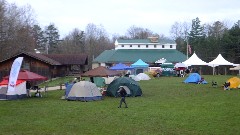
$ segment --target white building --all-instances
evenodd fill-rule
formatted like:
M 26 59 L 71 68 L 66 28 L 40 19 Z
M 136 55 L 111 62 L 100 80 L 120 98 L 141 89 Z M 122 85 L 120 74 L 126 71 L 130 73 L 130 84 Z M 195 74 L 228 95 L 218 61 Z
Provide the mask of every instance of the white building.
M 115 50 L 122 49 L 176 49 L 176 43 L 173 41 L 162 41 L 156 37 L 150 37 L 147 39 L 117 39 L 115 42 Z

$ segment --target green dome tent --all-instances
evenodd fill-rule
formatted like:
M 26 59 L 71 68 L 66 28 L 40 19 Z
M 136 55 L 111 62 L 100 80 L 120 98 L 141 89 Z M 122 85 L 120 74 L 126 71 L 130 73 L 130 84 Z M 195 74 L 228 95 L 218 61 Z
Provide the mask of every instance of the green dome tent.
M 139 84 L 134 80 L 128 77 L 122 77 L 118 78 L 114 80 L 108 85 L 107 92 L 107 96 L 112 96 L 116 97 L 118 96 L 118 92 L 117 92 L 120 86 L 124 86 L 124 87 L 127 92 L 127 96 L 140 96 L 142 95 L 142 91 Z

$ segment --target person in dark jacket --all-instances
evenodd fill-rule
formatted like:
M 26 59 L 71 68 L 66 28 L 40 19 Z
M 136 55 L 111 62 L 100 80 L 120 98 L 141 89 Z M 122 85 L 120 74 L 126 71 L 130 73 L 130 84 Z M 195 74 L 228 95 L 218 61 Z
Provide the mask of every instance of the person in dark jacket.
M 27 96 L 30 97 L 31 97 L 30 91 L 31 87 L 31 85 L 29 81 L 27 81 L 26 84 Z
M 125 108 L 128 108 L 126 103 L 125 98 L 127 94 L 126 90 L 122 87 L 124 86 L 120 86 L 119 89 L 119 91 L 118 91 L 121 97 L 120 103 L 118 108 L 121 108 L 122 102 L 125 104 Z

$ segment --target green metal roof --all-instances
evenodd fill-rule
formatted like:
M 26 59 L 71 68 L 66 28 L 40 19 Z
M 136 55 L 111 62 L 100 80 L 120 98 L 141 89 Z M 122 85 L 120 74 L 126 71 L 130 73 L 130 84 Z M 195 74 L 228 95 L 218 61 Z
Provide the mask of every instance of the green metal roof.
M 137 61 L 138 59 L 142 59 L 144 62 L 151 63 L 155 63 L 155 61 L 160 60 L 158 59 L 164 58 L 169 62 L 175 63 L 178 62 L 182 62 L 186 60 L 186 55 L 174 49 L 127 49 L 121 49 L 117 50 L 109 50 L 105 51 L 96 58 L 93 62 L 106 63 L 120 63 L 118 62 L 127 63 L 133 63 Z
M 117 50 L 106 50 L 103 52 L 93 60 L 93 62 L 106 63 L 106 60 L 107 62 L 110 57 L 111 59 L 111 57 L 116 51 Z
M 162 44 L 176 44 L 175 41 L 171 40 L 164 40 L 158 39 L 158 42 L 151 42 L 151 40 L 149 39 L 117 39 L 117 40 L 119 44 L 126 43 L 124 44 L 129 43 L 146 43 L 144 44 L 149 43 L 150 43 L 157 44 L 155 43 Z

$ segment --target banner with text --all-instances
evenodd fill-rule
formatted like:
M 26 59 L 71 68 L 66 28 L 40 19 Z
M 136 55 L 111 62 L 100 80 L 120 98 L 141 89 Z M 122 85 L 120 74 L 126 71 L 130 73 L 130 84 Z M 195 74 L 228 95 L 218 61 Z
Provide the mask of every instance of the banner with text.
M 12 65 L 9 77 L 8 90 L 8 92 L 13 92 L 15 91 L 16 83 L 18 77 L 19 71 L 21 67 L 23 59 L 23 57 L 19 57 L 15 59 Z

